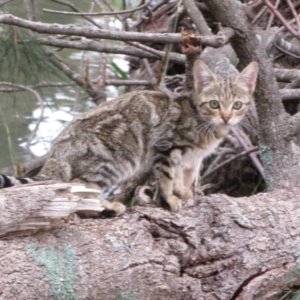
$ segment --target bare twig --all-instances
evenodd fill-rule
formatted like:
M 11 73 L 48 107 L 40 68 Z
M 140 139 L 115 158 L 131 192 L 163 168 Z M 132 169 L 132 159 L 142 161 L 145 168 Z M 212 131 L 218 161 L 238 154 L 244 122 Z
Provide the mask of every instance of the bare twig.
M 150 81 L 146 80 L 130 80 L 112 79 L 109 79 L 105 80 L 105 85 L 122 86 L 153 86 L 153 85 Z M 30 88 L 35 89 L 39 88 L 60 87 L 65 87 L 74 86 L 77 84 L 73 82 L 67 83 L 56 82 L 58 83 L 52 82 L 41 82 L 41 83 L 31 86 L 27 86 Z M 4 88 L 0 88 L 0 92 L 8 93 L 17 92 L 23 91 L 24 89 L 16 87 L 6 87 Z M 0 85 L 2 85 L 1 83 L 0 81 Z M 92 82 L 95 83 L 96 85 L 96 82 Z
M 54 2 L 70 7 L 73 11 L 78 12 L 80 12 L 80 10 L 72 3 L 68 1 L 64 0 L 51 0 Z M 84 18 L 92 24 L 101 29 L 102 27 L 102 26 L 98 24 L 98 23 L 88 16 L 85 16 L 83 15 Z
M 257 14 L 253 19 L 252 22 L 253 25 L 256 24 L 259 19 L 265 14 L 268 9 L 267 7 L 263 7 Z
M 144 58 L 143 57 L 142 61 L 144 65 L 149 76 L 150 81 L 152 84 L 156 84 L 154 83 L 156 82 L 154 73 L 149 63 L 148 59 Z
M 147 46 L 136 43 L 127 43 L 135 47 L 126 46 L 122 46 L 110 44 L 105 45 L 97 41 L 87 39 L 83 39 L 79 41 L 71 41 L 58 39 L 54 37 L 50 36 L 48 37 L 35 37 L 38 41 L 45 45 L 53 46 L 61 48 L 70 48 L 74 49 L 83 50 L 96 51 L 102 53 L 119 54 L 123 54 L 131 56 L 143 58 L 160 59 L 164 57 L 165 52 L 156 50 Z M 185 64 L 185 56 L 181 54 L 175 53 L 170 53 L 170 60 L 179 64 Z M 138 49 L 134 48 L 138 45 Z
M 85 26 L 55 24 L 51 24 L 39 22 L 34 22 L 19 18 L 9 14 L 4 14 L 0 16 L 0 23 L 12 25 L 29 29 L 35 32 L 41 33 L 56 34 L 81 36 L 93 39 L 97 38 L 101 39 L 101 38 L 114 40 L 125 41 L 154 42 L 166 44 L 179 43 L 181 42 L 181 33 L 154 33 L 124 32 L 108 30 L 104 30 L 95 29 Z M 201 40 L 202 45 L 218 48 L 226 44 L 233 35 L 234 34 L 234 30 L 230 28 L 224 28 L 221 33 L 215 36 L 199 36 L 199 40 Z
M 300 22 L 298 16 L 297 18 L 297 13 L 292 2 L 290 0 L 286 0 L 291 11 L 293 16 L 296 20 L 298 30 L 298 34 L 300 34 Z
M 220 164 L 209 172 L 206 173 L 204 178 L 204 176 L 203 175 L 202 179 L 209 176 L 218 170 L 231 163 L 231 162 L 236 160 L 244 156 L 254 152 L 257 151 L 258 151 L 258 147 L 255 147 L 246 151 L 244 151 L 234 156 Z
M 108 8 L 109 6 L 109 8 L 111 12 L 115 12 L 115 10 L 109 2 L 108 4 L 108 2 L 104 0 L 100 1 L 98 0 L 94 0 L 95 4 L 99 7 L 99 9 L 103 11 L 104 9 L 103 10 L 103 5 L 102 1 L 103 2 L 105 3 Z M 121 23 L 122 21 L 121 17 L 117 14 L 115 16 Z M 125 29 L 124 25 L 123 28 L 124 29 Z M 125 16 L 127 16 L 126 14 Z M 107 27 L 106 29 L 108 29 Z M 138 5 L 139 7 L 139 4 Z
M 49 58 L 52 63 L 58 68 L 68 77 L 73 81 L 83 88 L 84 88 L 88 95 L 92 98 L 95 103 L 98 103 L 98 100 L 103 98 L 103 96 L 101 92 L 97 91 L 91 83 L 87 83 L 87 86 L 86 84 L 83 77 L 79 74 L 76 72 L 69 66 L 64 62 L 61 59 L 58 55 L 53 52 L 49 50 L 45 49 L 45 51 Z
M 140 10 L 146 7 L 150 4 L 151 0 L 149 1 L 143 5 L 136 7 L 135 8 L 122 11 L 112 12 L 72 12 L 60 11 L 48 9 L 43 9 L 44 12 L 57 14 L 70 15 L 90 16 L 97 16 L 108 15 L 125 14 L 132 13 L 136 11 Z
M 294 30 L 294 29 L 286 20 L 276 8 L 269 0 L 262 0 L 267 6 L 271 12 L 272 13 L 277 17 L 288 31 L 294 36 L 298 38 L 300 37 L 300 33 Z
M 8 14 L 0 15 L 0 23 L 12 25 L 29 29 L 35 32 L 52 34 L 73 35 L 82 36 L 88 38 L 102 38 L 114 40 L 129 41 L 152 42 L 154 41 L 158 43 L 180 43 L 181 38 L 181 34 L 177 33 L 176 34 L 164 33 L 152 33 L 124 32 L 108 30 L 104 30 L 95 29 L 85 26 L 77 26 L 72 24 L 66 25 L 51 23 L 51 24 L 39 22 L 34 22 L 30 21 Z
M 268 31 L 270 28 L 272 24 L 274 18 L 274 14 L 271 13 L 269 18 L 268 23 L 266 27 L 266 31 Z M 279 5 L 281 0 L 276 0 L 275 7 L 277 9 Z M 265 8 L 267 8 L 266 6 Z
M 212 35 L 211 30 L 207 24 L 206 21 L 203 16 L 201 11 L 200 11 L 196 5 L 194 0 L 182 0 L 183 2 L 183 4 L 188 14 L 193 21 L 196 27 L 200 34 L 207 35 Z
M 141 49 L 159 57 L 164 57 L 165 51 L 161 51 L 157 50 L 145 45 L 135 42 L 127 42 L 127 44 L 131 45 L 137 48 Z M 163 56 L 162 54 L 163 52 Z
M 216 158 L 209 165 L 205 172 L 203 173 L 202 178 L 205 178 L 210 171 L 216 166 L 217 166 L 219 162 L 223 160 L 226 156 L 226 155 L 231 154 L 235 154 L 235 153 L 234 149 L 231 148 L 219 147 L 217 151 L 218 151 L 218 154 L 216 154 Z
M 4 1 L 0 3 L 0 7 L 1 7 L 15 0 L 7 0 L 5 1 Z
M 267 54 L 269 51 L 269 49 L 277 35 L 284 30 L 285 30 L 286 27 L 284 26 L 282 26 L 272 34 L 267 40 L 267 42 L 265 46 L 266 48 Z M 290 25 L 292 25 L 296 22 L 296 18 L 293 19 L 287 23 Z M 299 18 L 300 17 L 300 13 L 297 17 Z
M 258 170 L 262 177 L 264 177 L 264 169 L 256 154 L 251 152 L 252 153 L 249 153 L 250 158 L 255 166 L 257 170 Z M 234 135 L 246 151 L 249 151 L 250 148 L 249 147 L 244 139 L 246 138 L 241 135 L 241 133 L 236 128 L 232 128 L 231 131 L 232 131 Z M 252 145 L 251 145 L 252 147 L 254 146 Z
M 23 0 L 24 6 L 29 20 L 33 21 L 37 21 L 36 11 L 35 6 L 36 5 L 35 1 L 31 0 Z
M 229 27 L 223 27 L 216 35 L 204 36 L 199 36 L 202 46 L 207 46 L 215 48 L 218 48 L 224 46 L 224 45 L 229 43 L 230 39 L 235 35 L 235 30 Z

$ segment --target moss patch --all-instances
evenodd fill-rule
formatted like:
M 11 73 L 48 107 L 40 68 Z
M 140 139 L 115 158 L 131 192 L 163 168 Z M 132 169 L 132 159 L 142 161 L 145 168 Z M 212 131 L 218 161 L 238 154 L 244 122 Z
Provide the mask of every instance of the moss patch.
M 36 263 L 40 265 L 45 269 L 46 273 L 46 281 L 50 284 L 49 296 L 53 296 L 57 299 L 70 300 L 74 300 L 78 299 L 75 292 L 76 288 L 76 279 L 79 268 L 74 252 L 66 245 L 63 246 L 63 251 L 61 252 L 53 248 L 48 249 L 44 250 L 37 250 L 37 244 L 30 244 L 28 247 L 28 253 L 32 256 Z

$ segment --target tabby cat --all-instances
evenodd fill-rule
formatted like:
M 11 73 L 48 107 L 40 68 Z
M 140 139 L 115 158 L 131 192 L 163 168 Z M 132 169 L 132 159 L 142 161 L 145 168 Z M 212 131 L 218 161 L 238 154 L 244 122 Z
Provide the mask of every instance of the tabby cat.
M 180 198 L 188 198 L 193 195 L 190 189 L 197 179 L 202 161 L 206 156 L 210 155 L 228 133 L 231 127 L 239 123 L 246 113 L 251 103 L 258 71 L 258 66 L 256 62 L 250 63 L 241 73 L 230 78 L 224 79 L 213 73 L 201 60 L 197 60 L 194 66 L 194 74 L 195 88 L 194 92 L 172 99 L 164 93 L 156 91 L 140 91 L 127 93 L 111 101 L 106 102 L 80 116 L 71 122 L 54 141 L 49 157 L 39 174 L 32 180 L 55 180 L 65 182 L 76 180 L 83 182 L 95 184 L 102 190 L 121 183 L 131 178 L 140 172 L 152 169 L 157 182 L 158 193 L 161 205 L 174 211 L 180 209 L 181 203 Z M 0 175 L 0 188 L 33 181 L 28 178 L 18 179 L 10 176 Z M 106 209 L 118 215 L 125 211 L 125 206 L 120 203 L 109 203 L 103 199 Z

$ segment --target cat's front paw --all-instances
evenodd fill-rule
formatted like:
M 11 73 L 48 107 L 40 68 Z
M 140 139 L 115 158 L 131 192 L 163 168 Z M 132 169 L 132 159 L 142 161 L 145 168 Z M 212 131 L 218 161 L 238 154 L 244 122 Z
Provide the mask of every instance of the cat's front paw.
M 193 193 L 191 189 L 185 187 L 182 192 L 181 195 L 182 199 L 185 200 L 189 199 L 193 197 Z
M 193 197 L 193 193 L 192 190 L 186 187 L 184 187 L 180 189 L 176 189 L 175 187 L 174 194 L 178 195 L 181 199 L 186 200 Z
M 175 196 L 170 196 L 167 201 L 169 205 L 171 211 L 179 211 L 177 210 L 181 209 L 182 205 L 181 204 L 181 200 Z

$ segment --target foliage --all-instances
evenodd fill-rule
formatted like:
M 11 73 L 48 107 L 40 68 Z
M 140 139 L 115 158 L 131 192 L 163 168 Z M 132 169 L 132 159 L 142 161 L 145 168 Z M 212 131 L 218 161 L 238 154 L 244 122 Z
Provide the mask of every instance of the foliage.
M 6 27 L 6 31 L 1 35 L 0 40 L 1 45 L 0 50 L 0 81 L 8 81 L 16 83 L 20 83 L 30 85 L 38 83 L 42 81 L 56 77 L 60 78 L 62 80 L 66 78 L 63 75 L 50 61 L 41 44 L 32 36 L 12 27 Z

